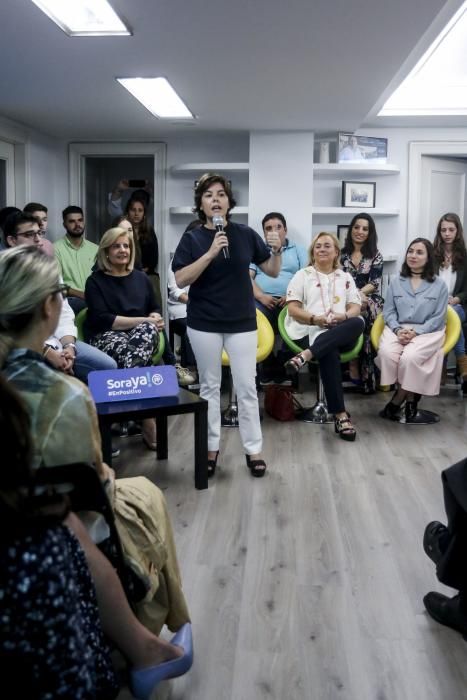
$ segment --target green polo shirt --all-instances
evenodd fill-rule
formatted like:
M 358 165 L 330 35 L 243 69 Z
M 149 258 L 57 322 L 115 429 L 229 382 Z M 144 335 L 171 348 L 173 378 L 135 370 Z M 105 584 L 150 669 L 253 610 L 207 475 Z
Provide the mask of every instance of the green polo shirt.
M 55 256 L 60 265 L 64 283 L 77 290 L 84 291 L 86 282 L 91 273 L 96 260 L 98 249 L 97 245 L 83 238 L 79 248 L 74 247 L 66 236 L 54 243 Z

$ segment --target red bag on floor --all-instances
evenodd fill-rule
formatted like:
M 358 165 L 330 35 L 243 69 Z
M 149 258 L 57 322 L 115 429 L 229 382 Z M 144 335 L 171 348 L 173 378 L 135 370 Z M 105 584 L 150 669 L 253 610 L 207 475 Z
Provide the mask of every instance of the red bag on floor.
M 267 387 L 265 392 L 264 407 L 267 413 L 275 419 L 281 421 L 293 421 L 295 418 L 295 407 L 300 408 L 300 404 L 294 396 L 290 387 L 278 385 L 271 385 Z

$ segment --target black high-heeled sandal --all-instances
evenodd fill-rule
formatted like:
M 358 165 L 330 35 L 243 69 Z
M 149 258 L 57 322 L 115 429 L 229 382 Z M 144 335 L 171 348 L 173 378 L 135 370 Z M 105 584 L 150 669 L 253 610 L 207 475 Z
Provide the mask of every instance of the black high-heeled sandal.
M 208 464 L 208 479 L 214 476 L 216 470 L 218 455 L 219 457 L 219 449 L 216 453 L 216 454 L 214 459 L 208 459 L 207 466 Z
M 296 375 L 300 370 L 307 362 L 301 353 L 299 353 L 287 361 L 284 365 L 285 370 L 287 375 L 292 376 Z
M 356 431 L 350 420 L 350 414 L 346 411 L 346 416 L 342 418 L 335 418 L 335 431 L 339 436 L 342 439 L 346 441 L 355 441 L 356 435 Z
M 247 466 L 250 470 L 252 476 L 260 478 L 264 476 L 267 468 L 265 461 L 263 459 L 251 460 L 249 455 L 245 455 L 246 459 Z

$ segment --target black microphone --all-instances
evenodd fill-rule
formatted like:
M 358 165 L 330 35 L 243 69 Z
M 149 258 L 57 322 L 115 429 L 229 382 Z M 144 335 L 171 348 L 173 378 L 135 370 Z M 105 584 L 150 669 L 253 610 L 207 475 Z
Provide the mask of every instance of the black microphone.
M 212 220 L 217 232 L 221 232 L 225 233 L 224 230 L 224 222 L 223 217 L 219 215 L 215 215 Z M 222 249 L 224 257 L 226 260 L 230 259 L 230 255 L 229 248 L 228 246 Z

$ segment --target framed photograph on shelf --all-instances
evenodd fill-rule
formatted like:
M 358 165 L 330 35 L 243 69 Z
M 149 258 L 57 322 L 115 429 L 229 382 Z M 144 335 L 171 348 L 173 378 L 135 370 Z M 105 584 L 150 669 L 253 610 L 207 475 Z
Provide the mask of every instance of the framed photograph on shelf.
M 348 225 L 337 225 L 337 236 L 341 250 L 343 248 L 348 232 Z
M 388 140 L 385 138 L 371 137 L 356 135 L 348 133 L 338 133 L 337 156 L 337 163 L 358 163 L 367 162 L 375 164 L 387 164 Z
M 361 208 L 375 208 L 376 185 L 375 182 L 342 181 L 342 207 Z

